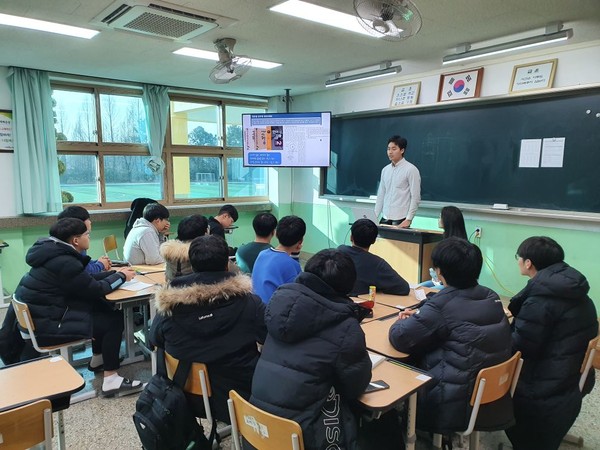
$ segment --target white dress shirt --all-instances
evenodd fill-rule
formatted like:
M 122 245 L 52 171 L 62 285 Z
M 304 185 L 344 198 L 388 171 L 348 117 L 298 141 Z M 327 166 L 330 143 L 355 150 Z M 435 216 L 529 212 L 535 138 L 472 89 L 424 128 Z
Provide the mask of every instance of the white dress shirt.
M 390 220 L 396 220 L 405 219 L 412 220 L 417 210 L 421 198 L 420 191 L 421 177 L 417 168 L 403 158 L 396 164 L 391 163 L 382 169 L 380 181 L 375 208 L 375 215 L 382 213 L 384 218 Z

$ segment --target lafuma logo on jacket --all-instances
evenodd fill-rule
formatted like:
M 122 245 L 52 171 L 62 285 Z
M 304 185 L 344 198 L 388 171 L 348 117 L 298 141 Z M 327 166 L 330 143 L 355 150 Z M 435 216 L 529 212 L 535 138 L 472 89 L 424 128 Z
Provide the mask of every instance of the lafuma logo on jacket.
M 211 313 L 206 315 L 200 316 L 199 316 L 198 320 L 204 320 L 210 318 L 214 317 L 213 316 L 213 313 Z
M 323 406 L 321 411 L 324 416 L 323 423 L 325 430 L 325 435 L 328 445 L 325 450 L 341 450 L 339 445 L 341 438 L 340 411 L 340 395 L 336 393 L 335 388 L 332 386 L 325 403 Z

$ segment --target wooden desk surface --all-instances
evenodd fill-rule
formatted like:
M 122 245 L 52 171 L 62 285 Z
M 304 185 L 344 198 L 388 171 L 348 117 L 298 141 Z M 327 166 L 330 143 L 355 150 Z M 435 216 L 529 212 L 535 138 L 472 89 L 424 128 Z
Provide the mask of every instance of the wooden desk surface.
M 378 303 L 391 307 L 395 307 L 400 306 L 405 307 L 409 307 L 419 303 L 414 294 L 412 289 L 408 295 L 404 296 L 388 294 L 381 293 L 377 293 L 375 300 Z M 357 297 L 363 300 L 368 300 L 368 294 L 362 294 Z
M 364 394 L 358 398 L 362 405 L 371 410 L 387 410 L 394 406 L 397 402 L 405 399 L 421 387 L 430 381 L 431 377 L 407 366 L 395 364 L 388 361 L 383 361 L 373 370 L 371 379 L 372 381 L 381 380 L 385 381 L 391 388 Z
M 153 285 L 139 291 L 131 291 L 124 289 L 117 289 L 105 296 L 108 301 L 118 301 L 133 300 L 148 297 L 156 292 L 157 286 L 165 283 L 165 273 L 164 272 L 156 272 L 144 275 L 136 275 L 135 280 L 151 284 Z
M 0 411 L 10 409 L 34 401 L 45 398 L 62 397 L 77 392 L 84 387 L 85 381 L 69 363 L 59 356 L 53 356 L 0 369 L 0 384 L 1 388 L 0 403 Z
M 363 319 L 362 324 L 366 323 L 388 316 L 393 315 L 397 315 L 399 311 L 397 308 L 392 307 L 376 302 L 373 308 L 373 316 Z M 365 300 L 358 298 L 354 297 L 353 299 L 356 303 L 360 303 Z
M 360 325 L 365 334 L 366 346 L 370 350 L 390 358 L 399 359 L 406 359 L 409 355 L 405 353 L 397 351 L 391 344 L 388 337 L 390 327 L 394 324 L 397 319 L 397 315 L 381 320 L 374 320 Z
M 142 274 L 149 274 L 159 272 L 165 272 L 165 263 L 161 263 L 163 264 L 153 265 L 132 265 L 131 268 Z

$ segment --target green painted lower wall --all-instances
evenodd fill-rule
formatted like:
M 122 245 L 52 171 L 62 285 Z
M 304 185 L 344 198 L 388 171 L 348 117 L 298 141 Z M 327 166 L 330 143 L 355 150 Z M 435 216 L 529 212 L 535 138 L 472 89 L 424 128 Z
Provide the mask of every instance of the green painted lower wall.
M 8 243 L 9 247 L 3 250 L 0 256 L 0 264 L 3 288 L 12 293 L 18 284 L 21 278 L 30 268 L 25 261 L 27 251 L 39 237 L 48 235 L 48 227 L 27 227 L 23 228 L 0 228 L 0 238 Z M 95 259 L 103 254 L 102 238 L 114 234 L 117 238 L 120 256 L 122 257 L 122 246 L 124 242 L 123 233 L 125 224 L 121 222 L 94 222 L 92 226 L 90 249 L 87 253 Z M 227 235 L 229 245 L 236 247 L 244 243 L 254 241 L 254 232 L 251 226 L 255 213 L 251 212 L 240 212 L 239 218 L 236 224 L 239 228 L 232 233 Z M 172 239 L 177 235 L 176 229 L 181 217 L 172 217 L 171 223 Z
M 510 297 L 520 291 L 526 284 L 527 278 L 520 274 L 514 256 L 519 244 L 528 237 L 538 235 L 548 236 L 556 240 L 565 250 L 565 261 L 587 277 L 591 287 L 590 294 L 600 312 L 600 280 L 597 275 L 597 261 L 600 251 L 600 234 L 588 231 L 570 230 L 547 227 L 502 223 L 477 219 L 476 221 L 466 219 L 466 227 L 469 234 L 479 225 L 482 229 L 482 237 L 474 242 L 481 248 L 484 258 L 484 264 L 479 282 L 491 288 L 501 295 Z M 349 223 L 353 220 L 350 208 L 341 208 L 332 204 L 315 205 L 306 203 L 293 203 L 293 213 L 303 218 L 307 224 L 307 232 L 302 251 L 313 253 L 325 248 L 335 247 L 343 243 L 349 244 Z M 417 216 L 411 225 L 416 228 L 437 230 L 438 218 Z
M 590 294 L 600 312 L 600 281 L 596 275 L 597 259 L 600 252 L 600 234 L 587 231 L 561 229 L 548 227 L 501 223 L 488 220 L 472 220 L 466 219 L 467 232 L 472 233 L 476 225 L 482 227 L 482 237 L 476 242 L 481 248 L 485 260 L 479 282 L 504 296 L 512 296 L 525 286 L 527 279 L 520 274 L 514 256 L 518 245 L 529 236 L 544 235 L 551 237 L 561 244 L 565 251 L 567 263 L 579 270 L 587 277 L 591 287 Z M 324 248 L 333 248 L 343 243 L 349 244 L 349 224 L 352 220 L 350 208 L 341 207 L 331 204 L 316 205 L 308 203 L 274 204 L 272 213 L 279 217 L 292 214 L 302 217 L 307 225 L 307 232 L 304 240 L 303 251 L 309 253 L 315 253 Z M 0 238 L 11 245 L 0 254 L 0 264 L 4 286 L 10 293 L 14 290 L 21 277 L 28 269 L 25 259 L 26 251 L 38 237 L 47 235 L 47 228 L 34 228 L 0 229 Z M 93 258 L 102 254 L 102 237 L 115 233 L 121 247 L 124 224 L 120 222 L 102 222 L 93 224 L 91 247 L 89 253 Z M 227 237 L 229 244 L 236 247 L 254 239 L 254 233 L 251 225 L 255 212 L 241 213 L 236 225 L 240 227 Z M 412 227 L 437 230 L 437 217 L 416 216 Z M 173 237 L 176 237 L 176 229 L 180 218 L 173 217 L 172 223 Z

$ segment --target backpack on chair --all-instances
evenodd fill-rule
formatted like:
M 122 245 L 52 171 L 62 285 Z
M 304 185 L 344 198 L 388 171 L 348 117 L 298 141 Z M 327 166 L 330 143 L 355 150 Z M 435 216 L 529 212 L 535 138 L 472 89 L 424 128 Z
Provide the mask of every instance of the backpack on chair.
M 136 403 L 136 411 L 132 417 L 144 450 L 210 450 L 212 446 L 209 440 L 205 436 L 202 428 L 198 423 L 188 403 L 182 388 L 185 384 L 192 363 L 185 361 L 180 361 L 172 381 L 167 376 L 164 355 L 164 349 L 158 348 L 157 353 L 157 372 L 144 389 Z

